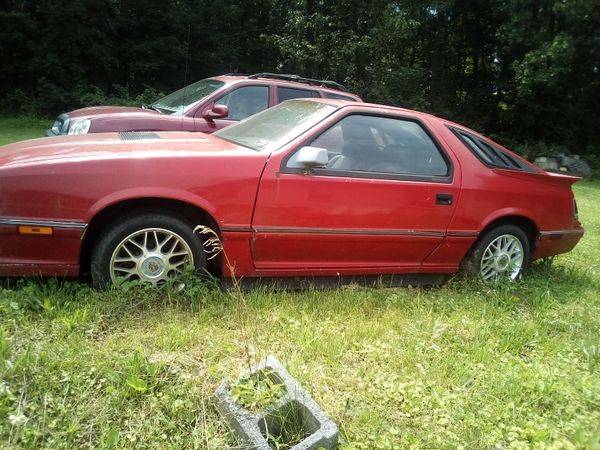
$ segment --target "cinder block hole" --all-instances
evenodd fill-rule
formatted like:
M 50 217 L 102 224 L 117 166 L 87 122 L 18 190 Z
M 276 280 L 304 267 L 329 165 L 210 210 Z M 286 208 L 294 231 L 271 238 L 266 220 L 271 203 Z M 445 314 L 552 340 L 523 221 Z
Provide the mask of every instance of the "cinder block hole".
M 258 425 L 263 436 L 272 448 L 281 449 L 288 449 L 299 443 L 320 429 L 319 422 L 308 408 L 296 400 L 292 400 L 284 405 L 276 411 L 271 413 L 260 419 Z

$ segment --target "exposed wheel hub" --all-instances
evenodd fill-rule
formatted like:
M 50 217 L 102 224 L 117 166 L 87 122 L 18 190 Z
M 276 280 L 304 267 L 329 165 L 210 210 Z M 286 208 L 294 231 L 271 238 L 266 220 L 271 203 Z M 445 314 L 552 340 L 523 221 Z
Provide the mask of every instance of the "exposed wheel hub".
M 502 255 L 497 256 L 495 260 L 495 266 L 498 271 L 503 272 L 507 270 L 510 263 L 510 259 L 509 255 L 505 254 L 500 254 Z
M 166 265 L 162 257 L 157 255 L 149 255 L 142 259 L 140 270 L 140 275 L 145 278 L 152 279 L 162 276 Z

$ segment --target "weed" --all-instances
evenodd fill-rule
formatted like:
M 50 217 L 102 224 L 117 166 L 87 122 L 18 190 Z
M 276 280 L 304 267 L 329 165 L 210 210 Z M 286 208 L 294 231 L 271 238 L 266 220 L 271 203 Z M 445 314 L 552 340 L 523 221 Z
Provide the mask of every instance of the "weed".
M 230 392 L 233 399 L 239 404 L 252 411 L 257 411 L 273 404 L 286 393 L 285 387 L 280 381 L 275 378 L 276 373 L 267 369 L 263 370 L 250 373 L 240 378 L 230 385 Z

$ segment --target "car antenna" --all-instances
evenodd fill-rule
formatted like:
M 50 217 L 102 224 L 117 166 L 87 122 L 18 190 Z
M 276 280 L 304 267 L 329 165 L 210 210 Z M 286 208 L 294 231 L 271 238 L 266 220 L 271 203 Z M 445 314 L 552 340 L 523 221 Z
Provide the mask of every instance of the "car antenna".
M 187 102 L 187 78 L 189 59 L 190 34 L 191 29 L 191 25 L 189 23 L 188 26 L 187 38 L 186 47 L 186 57 L 185 61 L 184 80 L 184 93 L 182 101 L 181 120 L 181 131 L 185 130 L 184 129 L 184 112 L 185 106 Z

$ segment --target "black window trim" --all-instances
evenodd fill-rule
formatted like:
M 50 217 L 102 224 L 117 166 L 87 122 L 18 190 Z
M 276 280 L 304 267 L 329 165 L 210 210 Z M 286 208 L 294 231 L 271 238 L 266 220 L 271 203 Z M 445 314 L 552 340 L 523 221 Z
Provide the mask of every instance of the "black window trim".
M 465 130 L 449 125 L 445 125 L 472 154 L 484 165 L 489 168 L 511 170 L 535 173 L 534 169 L 516 159 L 498 147 L 492 142 Z M 493 163 L 488 162 L 479 152 L 483 153 L 485 156 L 494 161 Z M 467 139 L 474 143 L 473 144 L 477 146 L 478 150 L 472 148 Z
M 283 158 L 280 168 L 280 173 L 293 174 L 308 174 L 316 176 L 326 176 L 337 177 L 399 181 L 427 182 L 449 184 L 453 183 L 454 167 L 452 160 L 438 140 L 423 121 L 418 118 L 400 115 L 389 115 L 378 113 L 355 111 L 351 111 L 316 135 L 306 139 Z M 409 121 L 413 122 L 420 126 L 432 141 L 434 145 L 447 165 L 448 171 L 447 176 L 438 176 L 399 174 L 383 172 L 356 171 L 350 170 L 321 168 L 317 167 L 313 168 L 307 172 L 305 169 L 287 167 L 288 160 L 298 151 L 303 147 L 309 145 L 315 140 L 342 120 L 353 115 L 357 115 Z

